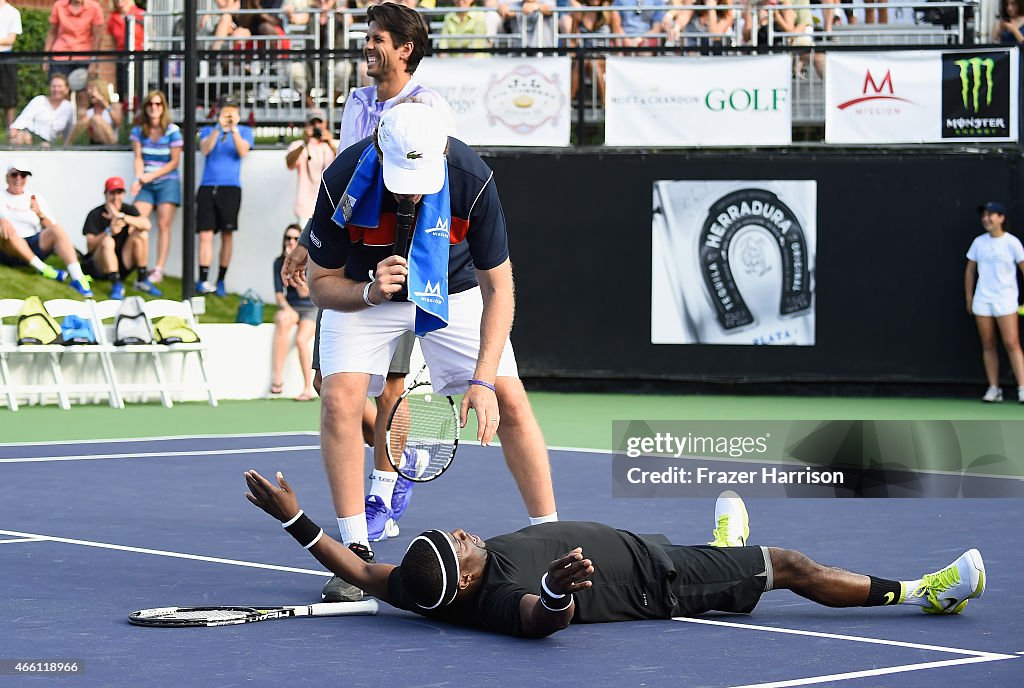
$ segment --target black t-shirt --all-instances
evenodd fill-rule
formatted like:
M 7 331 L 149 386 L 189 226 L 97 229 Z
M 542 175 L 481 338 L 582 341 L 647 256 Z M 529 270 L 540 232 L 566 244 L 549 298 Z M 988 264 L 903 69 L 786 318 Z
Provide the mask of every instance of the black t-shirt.
M 540 594 L 540 579 L 552 562 L 577 547 L 582 547 L 583 555 L 592 560 L 595 568 L 592 587 L 576 595 L 576 606 L 572 623 L 595 623 L 643 619 L 669 619 L 675 602 L 667 585 L 674 576 L 672 562 L 658 545 L 632 533 L 594 522 L 567 522 L 563 521 L 528 527 L 513 533 L 486 540 L 488 557 L 480 587 L 474 597 L 437 610 L 426 610 L 419 607 L 406 596 L 401 581 L 401 567 L 395 568 L 389 579 L 388 602 L 394 606 L 428 617 L 511 635 L 519 635 L 519 603 L 525 594 Z
M 449 293 L 455 294 L 477 286 L 475 269 L 489 270 L 503 263 L 509 256 L 505 220 L 491 170 L 467 145 L 456 139 L 449 137 L 448 165 L 451 211 L 449 261 Z M 372 139 L 366 138 L 341 152 L 324 173 L 310 227 L 309 256 L 318 266 L 331 269 L 344 268 L 345 277 L 364 283 L 380 261 L 394 254 L 397 203 L 391 193 L 384 193 L 379 228 L 362 228 L 352 225 L 342 228 L 331 220 L 352 176 L 359 158 Z M 404 296 L 392 300 L 405 300 Z
M 274 289 L 275 293 L 285 293 L 285 297 L 288 304 L 294 308 L 303 307 L 315 307 L 313 303 L 309 297 L 300 297 L 297 288 L 290 285 L 286 288 L 281 277 L 281 270 L 283 266 L 284 258 L 279 255 L 275 260 L 273 265 L 274 275 Z
M 101 205 L 89 212 L 85 220 L 82 232 L 85 235 L 96 235 L 103 234 L 110 225 L 110 219 L 102 216 L 106 211 L 106 205 Z M 130 216 L 137 217 L 141 215 L 136 207 L 127 203 L 123 203 L 120 211 Z M 127 232 L 123 231 L 118 234 L 127 236 Z

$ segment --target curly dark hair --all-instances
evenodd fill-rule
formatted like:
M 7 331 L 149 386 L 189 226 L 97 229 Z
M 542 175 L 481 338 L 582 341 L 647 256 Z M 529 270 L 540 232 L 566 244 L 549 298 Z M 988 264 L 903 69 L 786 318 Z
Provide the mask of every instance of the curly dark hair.
M 430 606 L 436 602 L 442 591 L 442 573 L 440 564 L 430 544 L 423 540 L 417 540 L 410 546 L 401 563 L 401 577 L 403 586 L 414 602 L 422 606 Z
M 407 61 L 406 71 L 410 74 L 414 73 L 423 57 L 428 54 L 430 44 L 428 38 L 428 27 L 422 16 L 414 10 L 402 5 L 391 2 L 386 2 L 379 5 L 372 5 L 367 8 L 367 23 L 376 23 L 379 28 L 389 33 L 395 46 L 400 46 L 406 43 L 413 43 L 413 49 Z

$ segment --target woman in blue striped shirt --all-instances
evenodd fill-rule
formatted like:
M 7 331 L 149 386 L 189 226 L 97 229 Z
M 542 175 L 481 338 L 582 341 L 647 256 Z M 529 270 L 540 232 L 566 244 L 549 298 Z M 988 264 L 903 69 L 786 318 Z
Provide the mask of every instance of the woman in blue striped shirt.
M 131 187 L 135 205 L 144 217 L 149 217 L 155 207 L 157 211 L 157 222 L 153 223 L 158 229 L 157 247 L 157 264 L 149 275 L 149 280 L 154 283 L 161 281 L 169 252 L 171 226 L 177 208 L 181 202 L 180 180 L 178 171 L 183 143 L 181 131 L 171 120 L 166 96 L 161 90 L 149 91 L 143 103 L 142 124 L 133 128 L 130 137 L 135 157 L 134 164 L 135 180 Z

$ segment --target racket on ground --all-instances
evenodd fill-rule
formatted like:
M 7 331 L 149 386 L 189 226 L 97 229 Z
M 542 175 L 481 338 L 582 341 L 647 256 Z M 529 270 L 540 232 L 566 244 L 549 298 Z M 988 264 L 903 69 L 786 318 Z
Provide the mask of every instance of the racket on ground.
M 191 607 L 170 607 L 147 609 L 132 612 L 129 616 L 129 622 L 135 625 L 158 627 L 208 627 L 243 624 L 275 619 L 304 616 L 311 617 L 319 617 L 353 615 L 375 615 L 378 610 L 378 602 L 374 599 L 366 599 L 361 601 L 353 602 L 322 603 L 299 606 L 251 607 L 237 606 Z
M 430 383 L 424 374 L 427 366 L 423 366 L 410 385 L 404 392 L 391 411 L 387 426 L 386 445 L 388 459 L 398 473 L 413 482 L 426 482 L 436 479 L 445 472 L 451 464 L 457 450 L 459 439 L 459 415 L 451 396 L 423 392 Z

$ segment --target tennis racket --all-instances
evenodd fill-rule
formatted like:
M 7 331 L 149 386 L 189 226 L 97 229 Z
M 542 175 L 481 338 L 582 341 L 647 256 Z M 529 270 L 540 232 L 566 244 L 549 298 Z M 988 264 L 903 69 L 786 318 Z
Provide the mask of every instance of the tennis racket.
M 132 612 L 129 616 L 129 622 L 135 625 L 157 627 L 208 627 L 243 624 L 275 619 L 304 616 L 315 617 L 354 615 L 375 615 L 378 610 L 378 601 L 371 598 L 355 602 L 322 603 L 300 606 L 250 607 L 239 606 L 173 607 L 146 609 Z
M 386 447 L 388 459 L 396 471 L 404 477 L 415 482 L 426 482 L 439 478 L 451 464 L 457 451 L 459 439 L 459 416 L 453 400 L 450 396 L 422 392 L 431 383 L 423 376 L 427 368 L 425 364 L 392 409 L 387 425 L 386 438 Z

